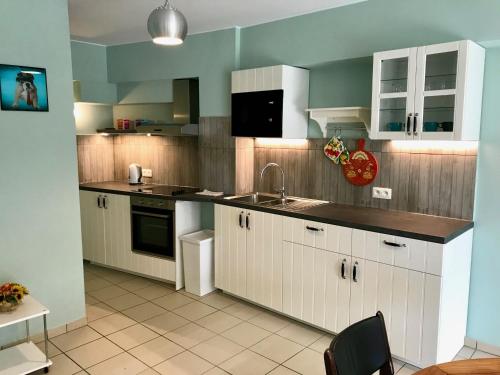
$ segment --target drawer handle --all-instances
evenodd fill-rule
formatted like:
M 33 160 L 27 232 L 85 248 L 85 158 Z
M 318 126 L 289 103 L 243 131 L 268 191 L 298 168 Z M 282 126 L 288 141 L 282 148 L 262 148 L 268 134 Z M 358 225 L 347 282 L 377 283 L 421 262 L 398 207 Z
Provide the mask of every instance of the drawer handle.
M 341 264 L 341 275 L 342 279 L 346 279 L 345 272 L 345 267 L 347 260 L 345 259 L 344 258 Z
M 388 246 L 395 247 L 400 247 L 398 248 L 404 247 L 408 246 L 407 245 L 403 243 L 398 243 L 384 240 L 383 243 Z
M 321 231 L 325 231 L 324 230 L 323 228 L 312 227 L 310 226 L 306 226 L 306 229 L 309 230 L 317 232 Z
M 239 215 L 239 226 L 242 228 L 244 228 L 243 224 L 243 220 L 242 216 L 243 214 L 243 210 Z

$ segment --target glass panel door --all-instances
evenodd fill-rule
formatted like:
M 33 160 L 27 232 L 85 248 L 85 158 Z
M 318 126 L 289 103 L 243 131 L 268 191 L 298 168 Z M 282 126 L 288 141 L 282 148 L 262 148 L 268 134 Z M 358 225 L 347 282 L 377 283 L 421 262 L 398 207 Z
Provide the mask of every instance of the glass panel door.
M 392 139 L 397 140 L 408 139 L 407 130 L 407 122 L 410 115 L 413 112 L 414 104 L 416 64 L 416 49 L 403 49 L 399 50 L 382 52 L 374 54 L 374 69 L 372 109 L 372 127 L 371 136 L 375 139 Z M 412 133 L 409 137 L 413 138 Z
M 424 98 L 423 121 L 423 126 L 422 130 L 425 137 L 426 133 L 445 132 L 452 133 L 454 129 L 455 96 L 456 95 L 447 95 L 445 96 L 427 96 Z
M 424 90 L 426 91 L 445 90 L 452 90 L 456 89 L 458 55 L 458 51 L 452 51 L 441 53 L 429 54 L 426 56 L 425 71 L 425 83 Z

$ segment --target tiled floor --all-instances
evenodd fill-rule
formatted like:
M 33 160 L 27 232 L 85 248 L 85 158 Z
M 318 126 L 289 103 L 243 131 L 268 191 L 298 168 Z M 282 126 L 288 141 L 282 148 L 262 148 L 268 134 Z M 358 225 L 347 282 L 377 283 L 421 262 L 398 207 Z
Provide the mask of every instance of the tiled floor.
M 108 269 L 85 264 L 85 283 L 88 325 L 50 339 L 50 355 L 54 364 L 50 371 L 52 375 L 88 374 L 105 375 L 132 374 L 165 374 L 174 375 L 197 374 L 218 375 L 222 374 L 251 375 L 269 374 L 274 375 L 302 374 L 307 375 L 325 374 L 322 353 L 332 339 L 330 335 L 220 293 L 214 293 L 201 298 L 182 291 L 176 293 L 172 286 Z M 457 358 L 476 358 L 489 356 L 489 354 L 464 347 Z M 416 367 L 394 360 L 398 375 L 414 374 Z

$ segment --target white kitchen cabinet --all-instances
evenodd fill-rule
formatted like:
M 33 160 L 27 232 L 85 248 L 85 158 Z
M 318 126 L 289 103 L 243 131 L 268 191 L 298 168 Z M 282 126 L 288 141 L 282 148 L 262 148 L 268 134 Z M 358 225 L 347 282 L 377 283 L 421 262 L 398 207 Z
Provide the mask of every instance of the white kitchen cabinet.
M 400 140 L 478 140 L 481 116 L 482 94 L 485 53 L 483 48 L 471 41 L 462 41 L 374 53 L 373 62 L 372 107 L 370 138 L 375 139 Z
M 104 264 L 106 262 L 105 239 L 104 210 L 102 207 L 102 201 L 104 194 L 99 192 L 85 191 L 80 191 L 80 201 L 81 217 L 82 237 L 83 259 L 98 263 Z

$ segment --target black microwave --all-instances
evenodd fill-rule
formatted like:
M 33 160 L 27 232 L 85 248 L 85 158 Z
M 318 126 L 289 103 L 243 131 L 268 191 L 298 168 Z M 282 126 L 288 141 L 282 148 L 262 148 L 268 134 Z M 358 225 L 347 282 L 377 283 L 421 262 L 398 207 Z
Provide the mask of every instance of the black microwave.
M 270 137 L 281 138 L 283 135 L 283 102 L 284 92 L 281 88 L 280 90 L 275 90 L 248 92 L 236 93 L 232 94 L 232 101 L 231 105 L 232 109 L 232 136 L 241 137 Z

